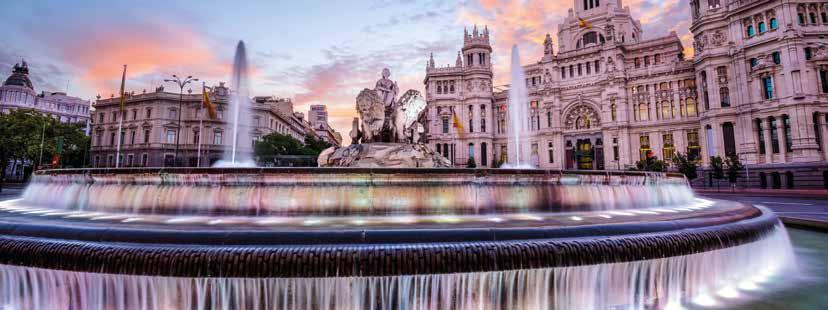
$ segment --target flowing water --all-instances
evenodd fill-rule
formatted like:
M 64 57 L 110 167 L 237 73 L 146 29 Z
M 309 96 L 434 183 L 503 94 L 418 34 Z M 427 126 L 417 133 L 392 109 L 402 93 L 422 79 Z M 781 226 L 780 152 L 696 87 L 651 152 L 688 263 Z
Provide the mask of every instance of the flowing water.
M 214 165 L 217 167 L 254 167 L 255 163 L 252 158 L 252 150 L 245 147 L 244 151 L 239 150 L 240 146 L 250 140 L 250 136 L 248 132 L 250 129 L 250 105 L 251 99 L 249 90 L 248 71 L 248 65 L 245 45 L 243 41 L 239 41 L 235 50 L 231 87 L 232 93 L 230 97 L 232 138 L 231 139 L 232 143 L 230 152 L 225 152 L 224 157 Z
M 520 63 L 520 57 L 517 45 L 513 45 L 511 53 L 511 79 L 508 94 L 508 102 L 509 124 L 507 125 L 509 140 L 508 145 L 508 156 L 509 162 L 502 167 L 507 168 L 514 168 L 518 169 L 533 168 L 528 154 L 526 137 L 529 130 L 528 117 L 528 94 L 525 76 L 523 68 Z
M 744 293 L 760 291 L 781 274 L 790 274 L 797 271 L 791 267 L 793 258 L 787 234 L 781 225 L 761 240 L 729 248 L 681 256 L 609 264 L 469 273 L 374 277 L 290 278 L 194 278 L 143 276 L 75 272 L 0 265 L 0 305 L 5 305 L 5 309 L 64 309 L 69 310 L 102 309 L 232 309 L 247 310 L 270 309 L 605 309 L 681 309 L 686 305 L 712 306 L 722 301 L 737 299 Z

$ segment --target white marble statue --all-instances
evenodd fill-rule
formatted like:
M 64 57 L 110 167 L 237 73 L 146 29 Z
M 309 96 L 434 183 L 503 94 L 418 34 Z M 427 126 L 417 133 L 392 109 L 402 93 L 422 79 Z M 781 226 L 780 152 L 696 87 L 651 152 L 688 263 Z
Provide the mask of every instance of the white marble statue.
M 389 79 L 391 73 L 389 69 L 385 68 L 382 72 L 382 78 L 376 82 L 375 91 L 382 101 L 387 109 L 391 108 L 395 102 L 395 99 L 399 91 L 399 89 L 396 82 Z

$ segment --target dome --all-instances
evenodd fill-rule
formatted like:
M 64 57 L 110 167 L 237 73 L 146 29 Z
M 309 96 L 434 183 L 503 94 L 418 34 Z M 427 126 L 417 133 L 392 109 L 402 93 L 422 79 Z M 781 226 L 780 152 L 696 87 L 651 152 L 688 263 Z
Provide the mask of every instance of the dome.
M 22 65 L 20 64 L 15 64 L 12 74 L 7 78 L 3 85 L 4 86 L 21 86 L 33 90 L 33 85 L 28 75 L 29 72 L 28 67 L 25 61 L 22 61 Z

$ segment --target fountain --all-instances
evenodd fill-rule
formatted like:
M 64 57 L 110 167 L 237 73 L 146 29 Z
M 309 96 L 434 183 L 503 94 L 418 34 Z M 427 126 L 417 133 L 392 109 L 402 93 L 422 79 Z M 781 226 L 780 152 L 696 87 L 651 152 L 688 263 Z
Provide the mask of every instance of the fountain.
M 250 98 L 248 76 L 248 66 L 245 45 L 243 41 L 239 41 L 235 51 L 231 86 L 234 91 L 231 97 L 230 103 L 231 107 L 232 133 L 232 143 L 230 153 L 225 152 L 224 157 L 214 165 L 217 167 L 252 167 L 256 166 L 251 155 L 252 152 L 239 152 L 239 141 L 249 141 L 248 131 L 250 122 L 249 118 L 250 112 L 246 104 L 250 104 Z
M 509 127 L 507 126 L 509 138 L 508 157 L 511 161 L 504 164 L 503 168 L 528 169 L 534 168 L 526 156 L 525 142 L 529 128 L 527 117 L 529 115 L 527 107 L 528 103 L 528 95 L 524 70 L 520 63 L 520 57 L 517 45 L 513 45 L 511 53 L 511 80 L 508 92 Z
M 664 173 L 514 169 L 455 169 L 420 140 L 423 98 L 416 90 L 396 99 L 397 87 L 387 70 L 375 89 L 365 89 L 356 99 L 361 118 L 352 133 L 356 144 L 327 150 L 318 158 L 322 168 L 191 168 L 73 169 L 38 171 L 20 199 L 0 203 L 0 306 L 9 309 L 505 309 L 680 309 L 687 305 L 709 305 L 760 289 L 777 274 L 794 271 L 792 250 L 785 230 L 775 215 L 762 207 L 696 198 L 683 175 Z M 515 166 L 524 163 L 515 155 Z

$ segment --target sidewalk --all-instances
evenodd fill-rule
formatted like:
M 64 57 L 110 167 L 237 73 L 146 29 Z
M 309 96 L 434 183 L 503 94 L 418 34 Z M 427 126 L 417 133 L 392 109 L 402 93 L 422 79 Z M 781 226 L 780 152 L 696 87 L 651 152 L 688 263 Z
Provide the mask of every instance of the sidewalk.
M 704 188 L 694 188 L 695 193 L 702 195 L 737 195 L 746 196 L 769 197 L 805 198 L 811 198 L 828 199 L 828 190 L 822 189 L 737 189 L 733 190 L 724 187 L 719 190 Z

